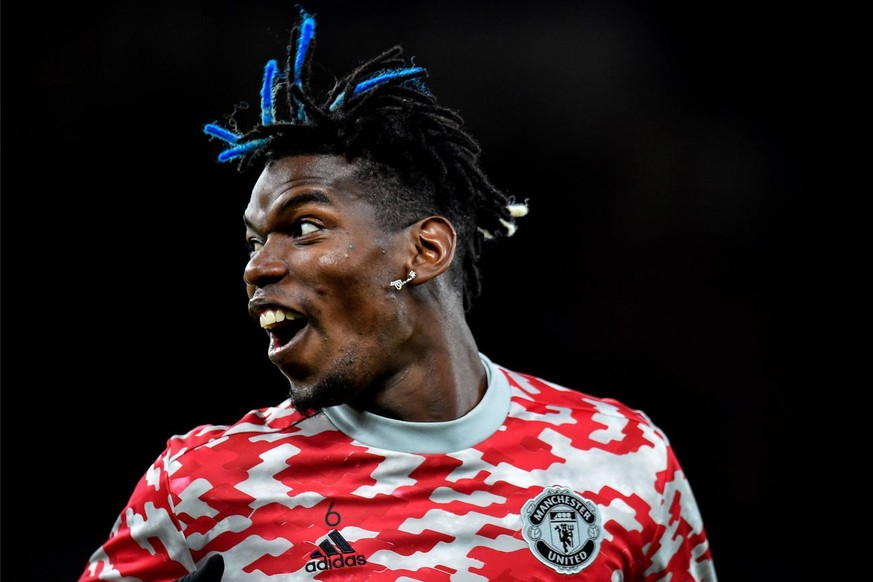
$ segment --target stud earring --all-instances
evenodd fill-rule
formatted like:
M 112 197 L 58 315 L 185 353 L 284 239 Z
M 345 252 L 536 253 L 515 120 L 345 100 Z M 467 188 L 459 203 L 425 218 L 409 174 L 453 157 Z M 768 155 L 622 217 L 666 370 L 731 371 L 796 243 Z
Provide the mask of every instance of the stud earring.
M 408 275 L 408 277 L 404 280 L 399 279 L 391 281 L 390 285 L 394 287 L 397 290 L 401 290 L 404 285 L 416 278 L 417 274 L 414 270 L 411 270 Z

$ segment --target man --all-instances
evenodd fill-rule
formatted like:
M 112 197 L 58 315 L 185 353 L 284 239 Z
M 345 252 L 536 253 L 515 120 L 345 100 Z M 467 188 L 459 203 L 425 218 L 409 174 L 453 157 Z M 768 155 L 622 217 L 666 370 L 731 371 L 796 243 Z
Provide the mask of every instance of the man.
M 205 425 L 173 437 L 139 483 L 104 544 L 91 557 L 79 581 L 112 580 L 183 581 L 346 580 L 599 580 L 717 580 L 702 520 L 689 485 L 665 435 L 642 413 L 612 399 L 591 396 L 496 364 L 480 352 L 465 316 L 479 290 L 478 260 L 484 242 L 511 236 L 528 209 L 493 187 L 478 164 L 479 147 L 455 112 L 440 105 L 424 83 L 426 69 L 406 63 L 398 46 L 361 65 L 321 94 L 310 79 L 316 20 L 303 11 L 292 35 L 287 64 L 266 63 L 259 122 L 245 134 L 211 123 L 204 130 L 228 144 L 218 159 L 259 171 L 244 218 L 251 255 L 244 273 L 251 315 L 269 335 L 268 356 L 290 383 L 289 399 L 275 407 L 253 411 L 232 426 Z

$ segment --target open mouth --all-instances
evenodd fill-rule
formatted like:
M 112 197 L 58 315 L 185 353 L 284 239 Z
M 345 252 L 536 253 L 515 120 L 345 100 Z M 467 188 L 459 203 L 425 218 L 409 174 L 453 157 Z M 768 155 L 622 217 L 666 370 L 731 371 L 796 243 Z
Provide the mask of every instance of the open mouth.
M 280 308 L 271 308 L 261 312 L 259 316 L 259 322 L 261 327 L 267 331 L 270 337 L 270 351 L 274 351 L 281 348 L 291 342 L 296 335 L 305 327 L 308 321 L 304 316 L 298 313 Z

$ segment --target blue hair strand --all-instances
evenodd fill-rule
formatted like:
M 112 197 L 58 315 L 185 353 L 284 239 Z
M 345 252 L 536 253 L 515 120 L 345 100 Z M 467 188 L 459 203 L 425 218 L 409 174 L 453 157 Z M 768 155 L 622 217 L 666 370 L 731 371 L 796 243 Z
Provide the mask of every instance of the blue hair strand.
M 222 162 L 226 162 L 242 156 L 242 155 L 260 148 L 268 143 L 268 139 L 264 138 L 264 139 L 253 140 L 242 144 L 236 147 L 225 150 L 218 155 L 218 161 Z
M 294 65 L 294 83 L 300 85 L 301 83 L 301 76 L 306 58 L 311 42 L 315 35 L 315 30 L 316 22 L 313 16 L 301 10 L 302 22 L 300 26 L 300 34 L 297 44 Z
M 398 70 L 386 72 L 359 83 L 354 89 L 353 94 L 356 95 L 370 90 L 376 86 L 393 79 L 408 77 L 424 72 L 424 67 L 411 67 Z
M 213 136 L 231 144 L 236 144 L 241 137 L 241 135 L 232 132 L 214 123 L 210 123 L 205 125 L 203 129 L 204 133 Z
M 388 81 L 400 78 L 407 78 L 414 77 L 426 71 L 423 67 L 411 67 L 407 68 L 384 72 L 359 83 L 356 86 L 352 92 L 352 95 L 358 95 L 366 92 Z M 329 107 L 330 111 L 334 111 L 345 100 L 345 93 L 341 93 Z
M 262 124 L 269 125 L 274 123 L 273 90 L 275 80 L 279 72 L 277 61 L 272 59 L 267 62 L 265 67 L 263 83 L 261 91 L 261 114 Z

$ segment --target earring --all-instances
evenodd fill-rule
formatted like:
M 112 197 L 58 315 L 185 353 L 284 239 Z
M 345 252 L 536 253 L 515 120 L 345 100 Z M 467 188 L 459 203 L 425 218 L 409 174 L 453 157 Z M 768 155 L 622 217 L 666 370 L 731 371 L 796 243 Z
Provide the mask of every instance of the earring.
M 408 275 L 408 277 L 404 280 L 396 279 L 398 280 L 391 281 L 390 285 L 394 287 L 397 290 L 401 290 L 404 285 L 409 282 L 416 278 L 417 274 L 414 270 L 411 270 Z

